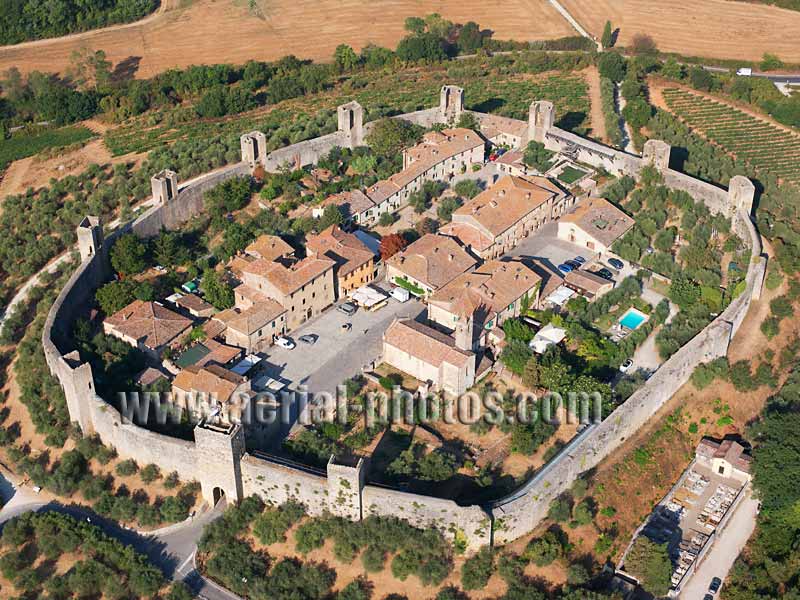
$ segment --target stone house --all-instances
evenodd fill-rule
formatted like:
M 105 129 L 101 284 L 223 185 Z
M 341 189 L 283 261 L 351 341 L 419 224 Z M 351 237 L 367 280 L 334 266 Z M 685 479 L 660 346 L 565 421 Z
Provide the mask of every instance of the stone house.
M 403 151 L 403 170 L 393 175 L 389 179 L 380 181 L 367 189 L 366 194 L 376 207 L 374 214 L 376 220 L 383 212 L 393 212 L 406 205 L 411 194 L 420 190 L 425 182 L 431 180 L 444 181 L 459 173 L 467 170 L 473 164 L 483 163 L 485 154 L 484 140 L 475 132 L 464 127 L 426 133 L 420 143 Z
M 350 190 L 329 196 L 321 203 L 312 209 L 312 215 L 315 219 L 321 217 L 324 211 L 327 206 L 334 205 L 338 207 L 344 218 L 344 222 L 347 224 L 353 223 L 361 226 L 369 226 L 374 225 L 377 221 L 380 213 L 372 199 L 360 190 Z
M 571 197 L 548 179 L 541 177 L 529 177 L 505 176 L 490 188 L 482 192 L 453 212 L 452 221 L 441 229 L 440 234 L 456 237 L 476 254 L 485 260 L 496 258 L 513 249 L 520 241 L 536 231 L 543 225 L 558 217 L 564 210 Z
M 375 256 L 371 250 L 365 246 L 363 242 L 353 234 L 345 232 L 336 225 L 332 225 L 317 235 L 307 237 L 306 244 L 307 255 L 316 258 L 325 258 L 334 262 L 334 270 L 336 297 L 340 298 L 359 288 L 373 281 L 376 275 Z
M 196 318 L 208 318 L 216 312 L 216 308 L 195 294 L 187 294 L 179 296 L 175 300 L 175 306 L 184 310 Z
M 386 261 L 386 279 L 404 288 L 421 297 L 426 297 L 444 286 L 463 273 L 473 269 L 478 261 L 451 237 L 434 234 L 426 234 Z
M 496 146 L 508 146 L 509 148 L 520 149 L 527 140 L 528 132 L 528 122 L 492 114 L 486 114 L 481 116 L 480 121 L 480 130 L 484 137 L 491 143 Z
M 537 306 L 542 279 L 536 272 L 518 259 L 504 261 L 495 260 L 485 263 L 471 272 L 462 274 L 433 294 L 428 301 L 428 319 L 438 328 L 453 333 L 461 320 L 472 318 L 473 325 L 469 349 L 477 350 L 487 345 L 491 331 L 500 327 L 507 319 L 519 316 L 525 307 Z
M 249 380 L 217 364 L 208 364 L 204 366 L 191 365 L 185 368 L 176 375 L 172 383 L 172 398 L 174 403 L 196 417 L 208 416 L 213 409 L 218 408 L 220 412 L 219 416 L 229 422 L 238 422 L 250 399 L 255 395 Z
M 247 286 L 238 286 L 235 291 L 238 306 L 220 312 L 213 316 L 213 321 L 221 325 L 219 329 L 227 344 L 233 345 L 244 349 L 248 353 L 255 353 L 263 351 L 274 343 L 276 338 L 287 332 L 286 309 L 277 302 L 250 289 L 239 289 Z
M 504 174 L 520 177 L 524 177 L 532 174 L 531 171 L 523 161 L 523 152 L 518 150 L 513 150 L 505 153 L 495 160 L 495 164 L 499 171 Z
M 586 270 L 578 269 L 567 273 L 564 277 L 564 285 L 569 288 L 588 299 L 592 300 L 599 296 L 603 295 L 612 289 L 615 283 L 600 276 Z
M 168 309 L 159 303 L 137 300 L 105 319 L 103 323 L 104 334 L 115 336 L 152 357 L 155 361 L 160 361 L 161 355 L 166 348 L 179 346 L 187 339 L 193 324 L 192 320 Z
M 400 319 L 394 321 L 383 334 L 383 359 L 389 365 L 412 376 L 423 383 L 429 383 L 436 389 L 455 395 L 461 395 L 475 383 L 476 355 L 466 347 L 459 347 L 456 338 L 411 319 Z M 467 344 L 466 337 L 462 336 L 461 341 Z
M 242 272 L 243 285 L 234 289 L 238 302 L 244 302 L 245 307 L 255 306 L 262 296 L 272 299 L 286 310 L 285 328 L 291 331 L 307 320 L 320 313 L 335 301 L 334 262 L 326 258 L 309 257 L 288 265 L 263 259 L 258 259 L 244 266 Z
M 253 242 L 245 248 L 245 255 L 257 259 L 261 259 L 269 261 L 277 261 L 283 259 L 291 259 L 294 255 L 294 250 L 291 246 L 278 236 L 265 234 L 262 234 Z
M 696 459 L 698 463 L 708 468 L 713 472 L 724 477 L 731 477 L 748 482 L 751 478 L 752 457 L 745 453 L 745 448 L 735 440 L 726 439 L 721 442 L 717 442 L 707 438 L 703 438 L 696 449 Z
M 606 254 L 614 242 L 630 230 L 635 224 L 634 219 L 608 201 L 602 198 L 589 198 L 577 206 L 572 212 L 563 216 L 559 222 L 558 229 L 558 237 L 562 239 L 586 248 L 597 255 Z

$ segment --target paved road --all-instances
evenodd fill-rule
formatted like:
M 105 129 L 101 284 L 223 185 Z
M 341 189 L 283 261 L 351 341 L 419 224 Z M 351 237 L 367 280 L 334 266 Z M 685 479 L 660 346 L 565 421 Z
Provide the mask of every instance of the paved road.
M 685 600 L 702 600 L 707 591 L 712 579 L 718 577 L 724 580 L 754 530 L 759 504 L 751 495 L 752 489 L 749 485 L 744 497 L 725 528 L 706 555 L 695 573 L 680 593 L 680 599 Z
M 291 333 L 290 337 L 296 341 L 303 334 L 315 334 L 319 336 L 318 342 L 311 346 L 299 342 L 293 351 L 273 345 L 267 352 L 267 371 L 270 376 L 290 381 L 289 389 L 296 389 L 300 384 L 305 385 L 310 393 L 325 391 L 334 393 L 337 385 L 358 373 L 381 353 L 382 334 L 396 317 L 416 317 L 425 310 L 423 304 L 414 298 L 402 304 L 390 297 L 388 305 L 374 312 L 359 309 L 353 316 L 349 316 L 332 307 Z M 341 325 L 347 322 L 353 324 L 350 332 L 342 332 Z
M 0 527 L 9 520 L 27 512 L 53 511 L 69 515 L 80 520 L 88 520 L 100 528 L 108 535 L 144 554 L 172 580 L 184 580 L 195 594 L 199 594 L 211 600 L 238 600 L 238 596 L 203 578 L 196 569 L 195 558 L 197 543 L 201 537 L 204 526 L 220 516 L 226 507 L 224 500 L 217 504 L 213 509 L 204 511 L 192 519 L 148 533 L 142 533 L 120 526 L 115 522 L 100 516 L 88 508 L 77 505 L 65 505 L 59 502 L 45 499 L 36 494 L 30 486 L 24 485 L 0 475 L 0 494 L 4 504 L 0 512 Z

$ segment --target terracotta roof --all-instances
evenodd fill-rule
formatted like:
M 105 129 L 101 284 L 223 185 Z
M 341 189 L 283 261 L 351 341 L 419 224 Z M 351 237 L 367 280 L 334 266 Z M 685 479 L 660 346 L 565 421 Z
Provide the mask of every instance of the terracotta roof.
M 352 190 L 329 196 L 320 204 L 321 208 L 331 205 L 339 206 L 346 218 L 354 216 L 369 210 L 375 206 L 374 202 L 363 192 L 359 190 Z
M 270 298 L 258 290 L 246 284 L 242 284 L 233 289 L 235 293 L 242 296 L 246 299 L 255 304 L 270 301 L 272 300 Z
M 540 290 L 540 298 L 546 298 L 563 284 L 564 281 L 563 274 L 554 267 L 552 268 L 542 260 L 532 259 L 531 264 L 534 271 L 539 275 L 543 282 L 542 288 Z
M 478 261 L 452 238 L 435 234 L 427 234 L 387 260 L 387 263 L 416 280 L 434 289 L 442 287 L 459 275 L 475 266 Z
M 208 393 L 221 404 L 227 402 L 236 390 L 246 379 L 235 373 L 218 365 L 211 364 L 202 367 L 195 365 L 190 366 L 179 372 L 173 381 L 173 387 L 185 392 Z
M 223 365 L 228 363 L 236 358 L 242 353 L 242 349 L 240 348 L 223 344 L 212 339 L 203 340 L 203 345 L 210 350 L 210 353 L 203 357 L 202 361 L 196 364 L 202 366 L 211 363 L 216 363 Z
M 546 202 L 563 194 L 559 188 L 543 177 L 519 177 L 510 175 L 502 178 L 493 186 L 477 195 L 477 196 L 454 211 L 452 220 L 460 222 L 474 222 L 496 237 L 509 229 L 531 212 Z
M 465 245 L 470 247 L 479 252 L 487 249 L 494 244 L 494 237 L 488 235 L 472 223 L 451 222 L 439 229 L 438 234 L 452 236 L 457 238 Z
M 257 259 L 250 255 L 239 255 L 231 258 L 225 267 L 237 278 L 241 278 L 244 268 Z
M 214 338 L 219 335 L 225 331 L 226 325 L 221 321 L 216 320 L 212 318 L 207 321 L 203 325 L 203 330 L 208 338 Z
M 583 270 L 574 270 L 564 275 L 564 281 L 569 285 L 594 295 L 598 294 L 603 288 L 613 286 L 612 282 L 591 272 Z
M 185 308 L 190 311 L 201 312 L 213 310 L 213 306 L 195 294 L 186 294 L 175 300 L 175 304 L 180 307 Z
M 487 138 L 491 138 L 501 133 L 509 134 L 518 137 L 523 137 L 527 134 L 528 126 L 528 122 L 498 115 L 487 114 L 481 117 L 480 124 L 481 131 Z
M 524 153 L 521 151 L 513 150 L 505 153 L 495 160 L 495 164 L 501 164 L 516 165 L 521 167 L 525 167 L 523 160 Z
M 280 263 L 267 261 L 263 259 L 258 259 L 244 267 L 243 271 L 264 278 L 277 288 L 282 293 L 288 295 L 299 289 L 322 275 L 328 270 L 333 268 L 334 264 L 330 259 L 308 257 L 287 267 Z
M 294 253 L 294 249 L 287 243 L 278 236 L 264 234 L 260 236 L 252 243 L 246 247 L 245 253 L 264 260 L 273 261 L 284 256 L 291 255 Z
M 636 221 L 604 198 L 590 198 L 578 205 L 576 209 L 561 218 L 561 222 L 572 223 L 603 244 L 609 246 L 633 227 Z
M 383 337 L 384 342 L 419 359 L 425 363 L 438 368 L 445 362 L 456 366 L 460 368 L 475 360 L 475 355 L 471 352 L 464 351 L 456 347 L 453 337 L 411 319 L 401 319 L 393 322 L 385 332 Z
M 483 139 L 474 131 L 464 128 L 455 128 L 451 129 L 444 129 L 440 132 L 432 131 L 425 134 L 421 143 L 405 150 L 406 157 L 414 162 L 421 162 L 426 164 L 428 168 L 451 157 L 480 146 L 484 145 Z
M 142 386 L 147 386 L 151 385 L 160 379 L 166 378 L 165 374 L 158 370 L 152 367 L 148 367 L 135 376 L 135 382 Z
M 749 474 L 752 462 L 752 457 L 744 453 L 744 447 L 736 441 L 730 440 L 723 440 L 720 444 L 704 437 L 700 442 L 696 451 L 698 455 L 703 456 L 709 459 L 718 458 L 723 459 L 736 468 Z
M 282 305 L 270 298 L 258 303 L 247 309 L 233 308 L 223 311 L 214 315 L 213 319 L 236 331 L 249 336 L 273 321 L 287 311 Z
M 488 262 L 469 273 L 464 273 L 433 294 L 430 299 L 430 304 L 439 304 L 449 312 L 461 316 L 468 316 L 475 313 L 481 306 L 494 313 L 500 313 L 541 282 L 541 277 L 519 259 L 507 261 L 494 260 Z
M 374 254 L 355 235 L 345 232 L 336 225 L 332 225 L 315 236 L 307 236 L 306 247 L 310 255 L 327 258 L 337 263 L 339 276 L 345 275 L 374 259 Z
M 397 184 L 389 180 L 380 180 L 367 189 L 366 193 L 370 200 L 376 205 L 380 204 L 390 197 L 398 192 L 400 188 Z
M 113 315 L 106 318 L 104 322 L 121 334 L 142 343 L 148 348 L 157 349 L 170 343 L 192 325 L 192 320 L 168 309 L 158 303 L 136 300 Z

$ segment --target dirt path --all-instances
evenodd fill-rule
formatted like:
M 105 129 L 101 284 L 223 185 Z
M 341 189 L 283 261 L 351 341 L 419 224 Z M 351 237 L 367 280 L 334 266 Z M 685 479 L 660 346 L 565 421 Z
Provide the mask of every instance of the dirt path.
M 603 141 L 605 143 L 609 143 L 602 107 L 602 102 L 600 86 L 600 78 L 598 70 L 593 67 L 587 69 L 582 72 L 587 83 L 590 102 L 590 114 L 591 134 L 593 138 Z
M 696 0 L 692 2 L 657 2 L 647 0 L 560 0 L 581 25 L 599 38 L 606 20 L 611 20 L 613 27 L 619 28 L 618 45 L 629 45 L 635 35 L 645 33 L 652 37 L 660 50 L 688 55 L 760 61 L 765 52 L 774 53 L 787 62 L 800 62 L 800 37 L 792 33 L 800 30 L 800 12 L 759 4 L 726 0 Z
M 32 70 L 61 71 L 68 65 L 72 51 L 85 47 L 106 52 L 107 57 L 115 66 L 121 63 L 138 77 L 148 77 L 172 67 L 182 68 L 194 64 L 231 63 L 240 64 L 250 59 L 273 60 L 289 54 L 316 60 L 329 60 L 338 44 L 347 42 L 357 50 L 369 43 L 394 48 L 404 34 L 404 18 L 438 12 L 448 19 L 459 22 L 476 21 L 481 27 L 491 29 L 497 39 L 540 40 L 572 35 L 574 31 L 546 0 L 508 0 L 501 11 L 496 11 L 496 5 L 478 0 L 377 0 L 371 3 L 360 0 L 320 0 L 314 3 L 273 0 L 258 3 L 263 9 L 261 19 L 247 8 L 248 3 L 235 0 L 196 0 L 187 8 L 166 9 L 139 23 L 99 30 L 65 38 L 34 42 L 35 46 L 0 47 L 0 73 L 14 65 L 24 73 Z

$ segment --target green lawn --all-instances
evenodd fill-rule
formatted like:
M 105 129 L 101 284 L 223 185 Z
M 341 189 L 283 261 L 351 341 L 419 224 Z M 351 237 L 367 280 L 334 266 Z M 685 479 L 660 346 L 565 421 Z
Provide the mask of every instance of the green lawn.
M 561 181 L 566 184 L 571 184 L 573 183 L 585 175 L 586 173 L 585 171 L 575 168 L 571 166 L 566 166 L 562 171 L 557 178 Z

